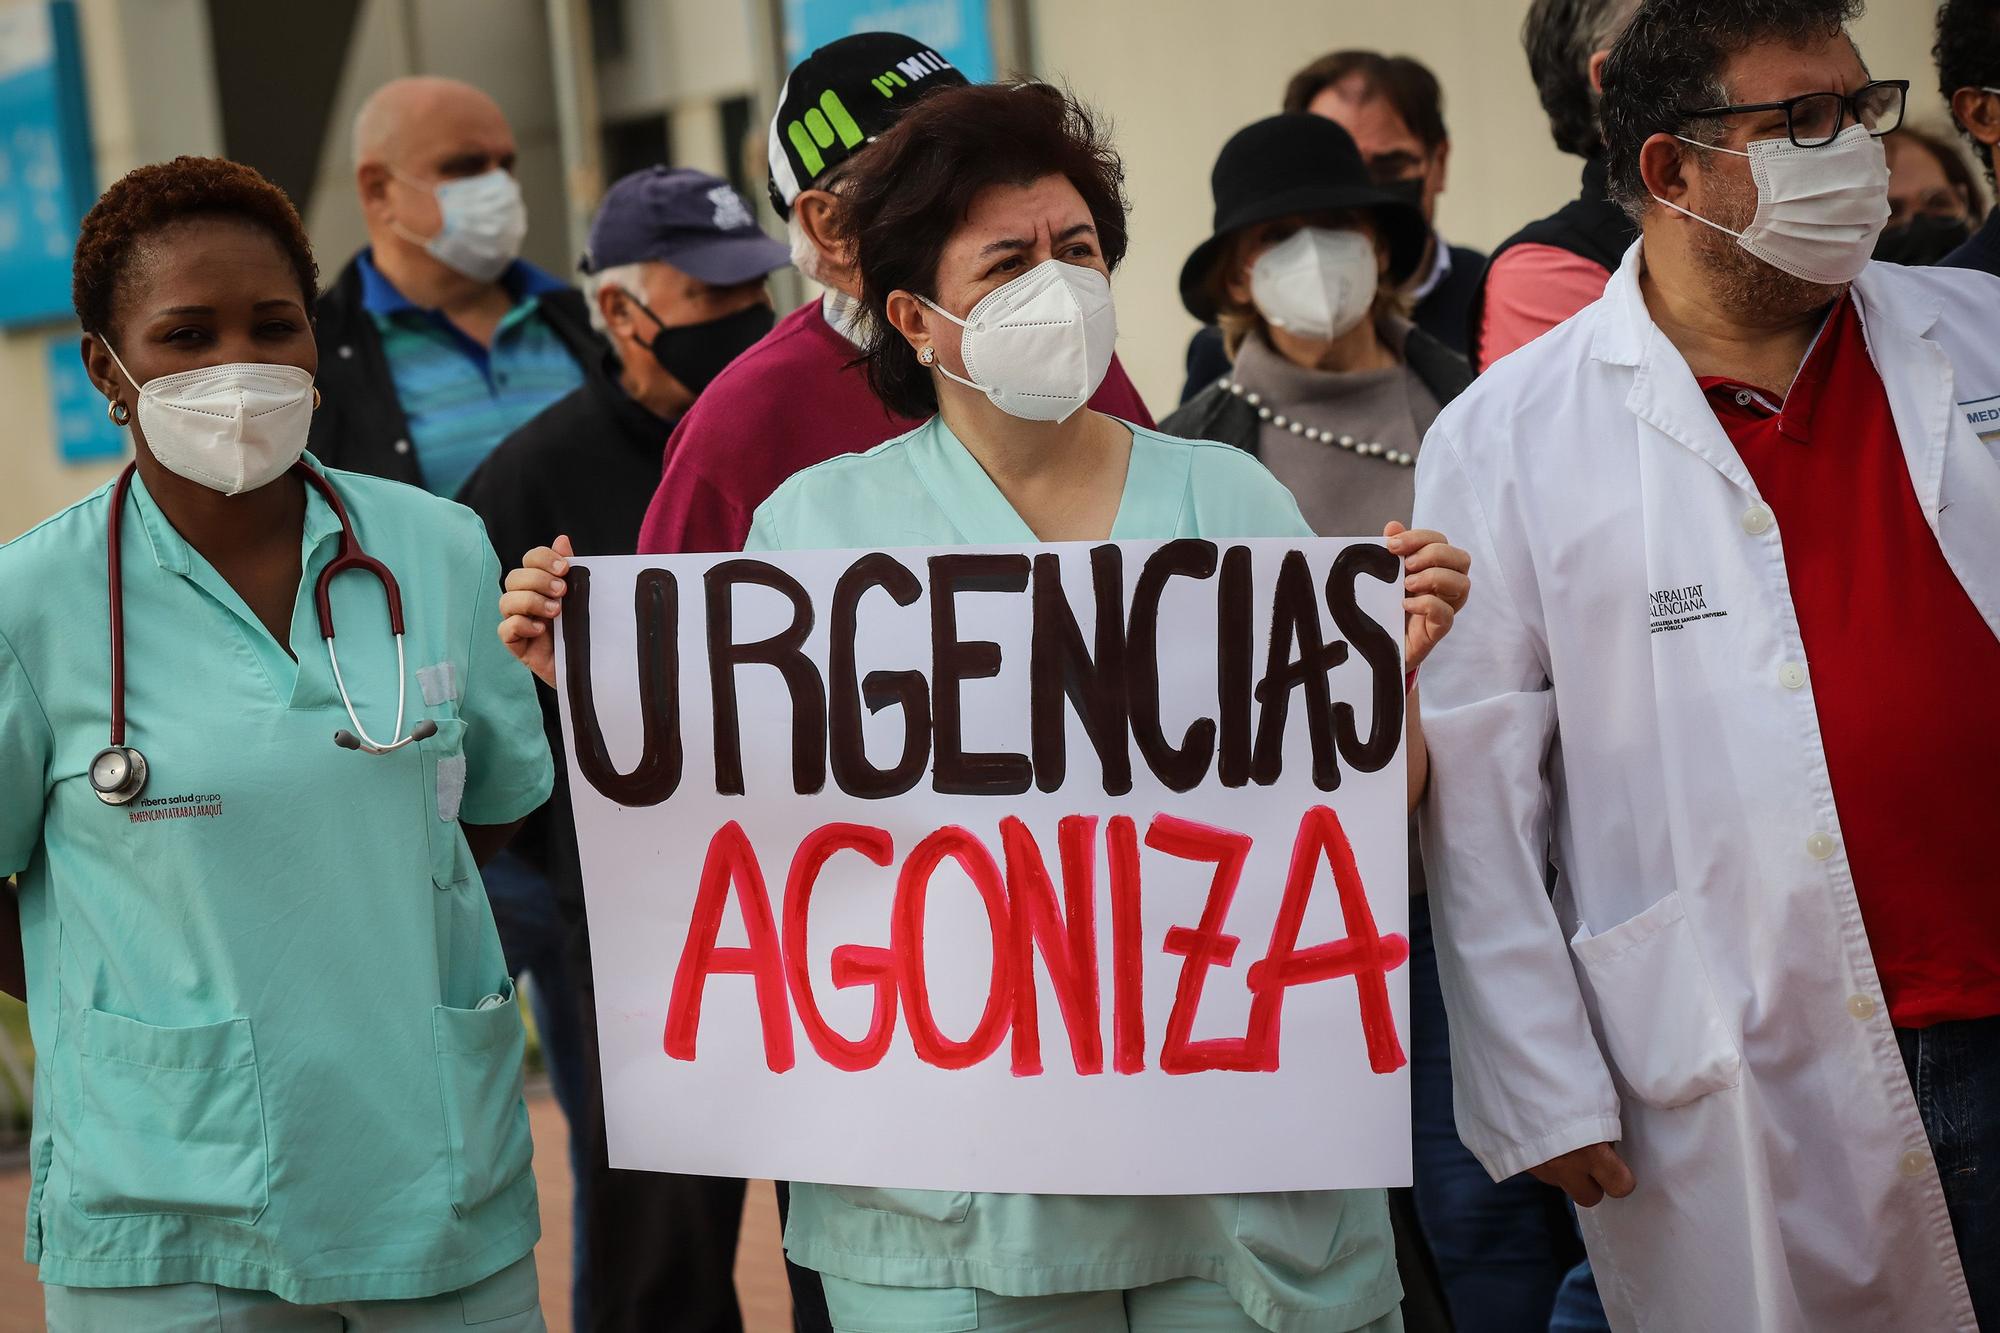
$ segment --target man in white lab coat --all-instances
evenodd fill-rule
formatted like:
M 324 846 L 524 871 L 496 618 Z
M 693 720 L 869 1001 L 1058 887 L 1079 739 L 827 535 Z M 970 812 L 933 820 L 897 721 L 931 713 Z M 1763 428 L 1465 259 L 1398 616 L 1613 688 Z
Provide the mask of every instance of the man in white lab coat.
M 2000 513 L 2000 278 L 1868 263 L 1888 210 L 1880 135 L 1901 120 L 1903 88 L 1873 82 L 1844 31 L 1859 0 L 1646 0 L 1608 62 L 1603 107 L 1613 194 L 1641 221 L 1641 237 L 1597 304 L 1495 366 L 1437 420 L 1419 457 L 1416 520 L 1465 542 L 1480 589 L 1421 682 L 1434 771 L 1424 821 L 1462 1138 L 1497 1178 L 1527 1169 L 1571 1193 L 1614 1326 L 1669 1330 L 2000 1330 Z

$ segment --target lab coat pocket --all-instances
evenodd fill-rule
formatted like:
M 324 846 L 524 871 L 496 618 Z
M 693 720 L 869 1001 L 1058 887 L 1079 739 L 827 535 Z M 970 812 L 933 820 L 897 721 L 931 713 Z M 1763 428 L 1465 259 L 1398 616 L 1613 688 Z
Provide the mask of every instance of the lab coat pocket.
M 1602 1037 L 1615 1070 L 1642 1101 L 1660 1108 L 1675 1108 L 1741 1082 L 1741 1053 L 1724 1024 L 1696 940 L 1679 895 L 1672 892 L 1643 912 L 1596 937 L 1582 925 L 1570 943 L 1596 1005 Z
M 80 1147 L 72 1166 L 72 1201 L 86 1216 L 109 1217 L 168 1214 L 213 1217 L 252 1225 L 260 1218 L 268 1202 L 268 1152 L 259 1073 L 248 1017 L 198 1027 L 162 1028 L 96 1009 L 85 1009 L 80 1026 L 79 1059 L 82 1105 L 75 1141 Z
M 522 1092 L 524 1037 L 515 986 L 508 980 L 489 1007 L 466 1010 L 437 1005 L 433 1010 L 435 1052 L 441 1095 L 446 1148 L 450 1161 L 450 1199 L 454 1214 L 464 1217 L 512 1186 L 531 1169 L 532 1143 Z
M 437 733 L 419 744 L 422 757 L 431 868 L 435 885 L 441 889 L 455 888 L 473 879 L 477 869 L 458 823 L 467 774 L 463 745 L 466 723 L 458 717 L 433 718 L 438 728 Z

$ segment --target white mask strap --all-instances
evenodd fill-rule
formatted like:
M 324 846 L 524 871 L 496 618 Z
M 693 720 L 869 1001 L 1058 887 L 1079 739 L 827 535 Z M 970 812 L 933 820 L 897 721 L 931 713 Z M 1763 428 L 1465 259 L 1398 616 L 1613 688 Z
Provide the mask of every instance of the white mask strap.
M 136 391 L 143 392 L 142 387 L 130 374 L 107 339 L 101 334 L 97 337 L 120 371 Z
M 1717 145 L 1705 144 L 1685 136 L 1675 135 L 1676 139 L 1691 146 L 1709 151 L 1725 153 L 1748 158 L 1752 155 L 1746 151 L 1731 149 Z
M 929 368 L 937 370 L 947 378 L 966 387 L 981 393 L 990 393 L 987 387 L 952 372 L 939 359 L 932 362 Z M 957 324 L 963 329 L 971 329 L 972 325 L 949 312 L 928 298 L 919 295 L 915 297 L 926 307 Z
M 1711 227 L 1729 236 L 1740 239 L 1743 234 L 1728 228 L 1688 209 L 1672 203 L 1655 195 L 1651 195 L 1654 201 L 1670 209 Z
M 928 298 L 919 295 L 915 297 L 925 306 L 955 323 L 962 328 L 968 329 L 972 327 L 967 321 L 958 317 Z
M 1653 200 L 1670 209 L 1709 226 L 1727 235 L 1740 240 L 1743 234 L 1728 228 L 1688 209 L 1672 203 L 1653 194 Z M 1699 149 L 1730 154 L 1748 158 L 1750 153 L 1703 143 L 1677 134 L 1676 139 Z

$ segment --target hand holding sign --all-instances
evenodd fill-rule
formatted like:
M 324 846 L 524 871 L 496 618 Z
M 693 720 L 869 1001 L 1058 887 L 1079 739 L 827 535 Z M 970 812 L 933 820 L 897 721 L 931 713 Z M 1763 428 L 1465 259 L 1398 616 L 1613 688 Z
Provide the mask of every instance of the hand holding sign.
M 533 548 L 522 557 L 523 563 L 507 575 L 499 607 L 503 618 L 497 630 L 507 648 L 545 684 L 555 686 L 553 626 L 568 588 L 564 578 L 574 553 L 568 536 L 558 534 L 551 546 Z
M 1470 553 L 1450 545 L 1442 534 L 1431 530 L 1411 531 L 1393 520 L 1384 529 L 1385 544 L 1392 553 L 1405 557 L 1405 669 L 1412 674 L 1450 629 L 1456 611 L 1464 606 L 1469 593 Z

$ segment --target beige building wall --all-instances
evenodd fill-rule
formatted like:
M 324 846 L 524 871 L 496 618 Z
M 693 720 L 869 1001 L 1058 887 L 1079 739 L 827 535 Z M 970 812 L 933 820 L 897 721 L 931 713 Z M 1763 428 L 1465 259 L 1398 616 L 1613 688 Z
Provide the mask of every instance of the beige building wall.
M 220 117 L 211 93 L 210 49 L 204 0 L 80 0 L 79 6 L 95 153 L 100 185 L 142 163 L 182 153 L 213 153 L 220 150 Z M 65 465 L 56 456 L 46 371 L 48 339 L 74 344 L 81 332 L 69 323 L 0 332 L 0 405 L 4 405 L 5 431 L 0 437 L 0 541 L 7 540 L 114 476 L 119 464 Z
M 1197 324 L 1180 306 L 1176 281 L 1184 259 L 1208 234 L 1213 211 L 1208 178 L 1219 148 L 1236 129 L 1278 110 L 1284 83 L 1306 61 L 1341 47 L 1367 47 L 1416 57 L 1434 69 L 1444 89 L 1453 149 L 1437 225 L 1450 240 L 1484 250 L 1575 195 L 1581 163 L 1555 149 L 1518 41 L 1525 0 L 1033 0 L 1030 9 L 1037 73 L 1064 82 L 1110 119 L 1127 168 L 1132 241 L 1117 283 L 1121 357 L 1156 415 L 1172 409 L 1182 383 L 1185 346 Z M 1910 78 L 1913 107 L 1929 118 L 1943 115 L 1929 53 L 1935 0 L 1873 0 L 1856 36 L 1876 76 Z

